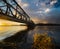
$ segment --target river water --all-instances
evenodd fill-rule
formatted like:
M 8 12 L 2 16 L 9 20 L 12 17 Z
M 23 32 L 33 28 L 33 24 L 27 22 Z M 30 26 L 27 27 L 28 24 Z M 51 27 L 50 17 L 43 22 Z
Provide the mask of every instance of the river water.
M 34 40 L 34 38 L 33 40 L 34 34 L 46 34 L 50 37 L 54 38 L 54 43 L 56 44 L 57 48 L 58 49 L 60 48 L 60 26 L 37 26 L 33 28 L 29 28 L 26 26 L 0 26 L 0 48 L 3 49 L 29 49 L 31 46 Z M 9 43 L 10 43 L 10 44 L 9 45 Z M 15 45 L 15 46 L 14 47 L 14 45 Z

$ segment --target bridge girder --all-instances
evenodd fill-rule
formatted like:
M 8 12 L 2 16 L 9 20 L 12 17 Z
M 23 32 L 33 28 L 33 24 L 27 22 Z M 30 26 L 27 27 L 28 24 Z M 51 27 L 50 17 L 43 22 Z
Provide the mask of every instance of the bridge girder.
M 23 20 L 24 22 L 26 21 L 26 22 L 31 22 L 31 20 L 29 16 L 27 14 L 15 0 L 9 0 L 9 1 L 8 0 L 0 0 L 0 3 L 1 5 L 0 5 L 0 14 L 5 14 L 5 15 L 8 15 L 10 17 L 14 18 L 14 19 Z M 12 3 L 11 2 L 12 1 Z M 10 2 L 9 2 L 10 1 Z

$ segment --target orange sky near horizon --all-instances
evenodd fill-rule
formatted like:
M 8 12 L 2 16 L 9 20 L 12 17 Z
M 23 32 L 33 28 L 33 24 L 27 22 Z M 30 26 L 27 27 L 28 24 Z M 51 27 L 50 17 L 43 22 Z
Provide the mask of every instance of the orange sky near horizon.
M 25 23 L 20 23 L 7 20 L 1 19 L 0 20 L 0 25 L 20 25 Z
M 41 19 L 35 17 L 36 18 L 32 17 L 34 18 L 31 18 L 35 24 L 41 23 L 46 24 L 48 23 L 48 21 Z
M 25 23 L 20 23 L 7 20 L 1 19 L 0 20 L 0 25 L 20 25 Z M 47 21 L 36 18 L 31 18 L 34 23 L 36 24 L 40 23 L 47 24 L 48 22 Z

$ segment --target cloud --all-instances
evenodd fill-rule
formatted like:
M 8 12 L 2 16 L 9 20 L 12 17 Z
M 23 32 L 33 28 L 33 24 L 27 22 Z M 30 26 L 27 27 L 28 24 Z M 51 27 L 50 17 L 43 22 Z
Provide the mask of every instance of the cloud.
M 55 5 L 53 4 L 57 3 L 57 0 L 54 0 L 50 2 L 50 5 Z
M 16 0 L 21 7 L 25 8 L 29 6 L 29 4 L 24 2 L 21 1 L 23 0 Z
M 29 6 L 29 4 L 27 3 L 25 3 L 21 6 L 24 8 Z
M 48 18 L 44 18 L 51 23 L 59 23 L 60 25 L 60 7 L 58 8 L 52 8 L 50 12 L 46 15 L 47 17 Z
M 59 14 L 60 16 L 60 7 L 58 8 L 53 7 L 56 5 L 57 2 L 59 5 L 58 0 L 20 0 L 18 1 L 22 8 L 25 10 L 28 15 L 32 17 L 36 17 L 43 20 L 54 23 L 58 23 L 56 22 L 60 23 L 59 21 L 60 19 Z M 21 2 L 19 2 L 19 1 L 20 1 Z M 40 22 L 41 22 L 41 21 L 40 20 Z
M 51 12 L 50 11 L 50 9 L 48 7 L 45 11 L 45 13 Z
M 40 13 L 41 15 L 42 11 L 37 11 L 34 13 L 38 13 L 36 14 Z

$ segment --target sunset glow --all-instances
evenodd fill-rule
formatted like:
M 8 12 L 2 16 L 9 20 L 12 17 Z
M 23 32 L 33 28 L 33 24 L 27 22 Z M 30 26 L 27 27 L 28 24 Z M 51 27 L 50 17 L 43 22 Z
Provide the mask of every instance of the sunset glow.
M 0 25 L 2 25 L 2 22 L 0 22 Z
M 0 25 L 21 25 L 22 24 L 23 25 L 25 23 L 20 23 L 11 21 L 0 19 Z

